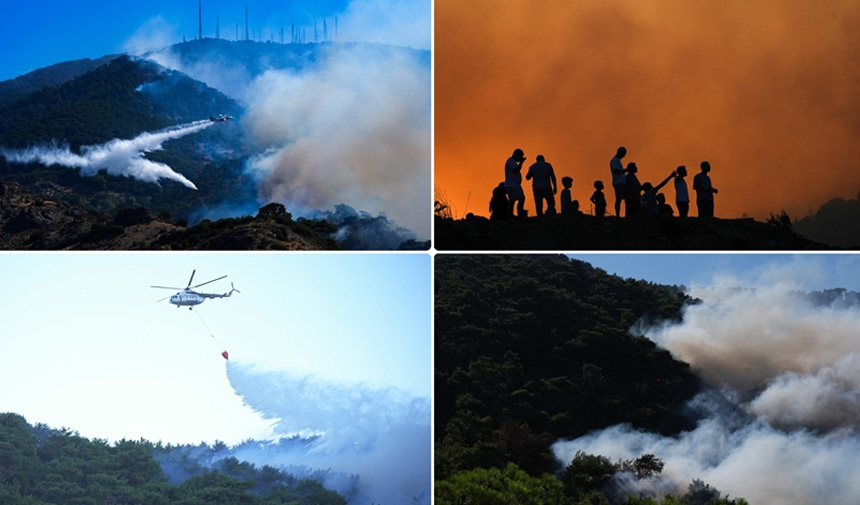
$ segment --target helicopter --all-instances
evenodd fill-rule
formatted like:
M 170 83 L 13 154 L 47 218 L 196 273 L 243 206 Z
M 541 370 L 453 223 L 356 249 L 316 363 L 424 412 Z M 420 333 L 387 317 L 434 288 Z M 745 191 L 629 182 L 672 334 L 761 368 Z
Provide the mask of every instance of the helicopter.
M 189 310 L 192 310 L 193 306 L 201 304 L 208 298 L 226 298 L 231 296 L 234 291 L 240 294 L 240 291 L 236 289 L 231 281 L 231 290 L 226 293 L 222 294 L 200 293 L 193 290 L 207 284 L 226 278 L 226 275 L 191 287 L 196 270 L 193 270 L 187 286 L 184 288 L 160 286 L 151 286 L 151 288 L 181 290 L 171 296 L 157 300 L 160 302 L 169 298 L 169 303 L 174 305 L 178 308 L 182 306 L 187 306 Z

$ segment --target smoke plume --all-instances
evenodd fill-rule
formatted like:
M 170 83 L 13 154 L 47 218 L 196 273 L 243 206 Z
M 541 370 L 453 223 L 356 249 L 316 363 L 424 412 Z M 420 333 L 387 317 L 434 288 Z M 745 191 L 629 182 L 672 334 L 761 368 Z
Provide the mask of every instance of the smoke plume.
M 169 179 L 196 190 L 196 186 L 184 176 L 165 164 L 144 158 L 146 152 L 161 150 L 166 141 L 184 136 L 207 128 L 213 124 L 210 120 L 202 120 L 169 128 L 155 132 L 146 132 L 132 139 L 114 139 L 104 144 L 81 147 L 81 154 L 73 153 L 68 145 L 60 146 L 56 144 L 36 146 L 21 150 L 0 149 L 0 153 L 10 162 L 21 163 L 41 163 L 45 165 L 52 165 L 56 164 L 68 167 L 79 168 L 81 176 L 94 176 L 103 169 L 107 174 L 131 177 L 141 181 L 159 184 L 160 179 Z
M 430 52 L 430 3 L 425 1 L 357 0 L 350 2 L 340 21 L 336 43 L 273 46 L 261 44 L 232 49 L 224 54 L 215 51 L 196 53 L 190 56 L 171 48 L 145 54 L 148 58 L 168 68 L 178 70 L 230 96 L 248 107 L 239 123 L 254 154 L 245 166 L 256 182 L 259 202 L 279 202 L 296 215 L 308 216 L 311 211 L 330 211 L 342 203 L 373 215 L 383 214 L 423 239 L 430 238 L 431 171 L 430 114 Z
M 812 296 L 787 279 L 800 274 L 771 272 L 752 282 L 720 277 L 712 286 L 694 286 L 689 293 L 703 302 L 686 307 L 682 323 L 644 329 L 645 335 L 691 365 L 710 387 L 710 391 L 699 395 L 688 407 L 700 420 L 696 429 L 673 439 L 636 431 L 627 426 L 618 426 L 571 441 L 556 442 L 554 449 L 556 456 L 566 465 L 579 450 L 612 458 L 629 458 L 652 452 L 667 464 L 661 477 L 630 484 L 633 492 L 659 493 L 661 489 L 683 494 L 692 479 L 701 479 L 722 491 L 758 504 L 855 503 L 860 486 L 860 342 L 860 306 L 852 294 L 836 289 L 833 296 Z
M 349 479 L 341 479 L 346 489 L 335 489 L 348 494 L 353 487 L 350 503 L 429 503 L 430 489 L 430 403 L 428 398 L 416 398 L 396 389 L 375 389 L 362 385 L 335 384 L 314 376 L 294 376 L 287 373 L 265 371 L 230 360 L 227 367 L 229 381 L 243 402 L 272 423 L 273 437 L 286 439 L 297 436 L 315 438 L 308 444 L 292 444 L 289 451 L 256 450 L 247 446 L 236 456 L 259 465 L 265 464 L 282 467 L 303 466 L 329 470 L 344 475 L 358 475 L 357 485 Z
M 860 133 L 856 112 L 860 103 L 860 60 L 854 48 L 860 46 L 860 3 L 852 1 L 763 0 L 756 2 L 657 0 L 646 2 L 623 0 L 588 2 L 470 1 L 442 0 L 435 2 L 435 181 L 461 209 L 470 191 L 481 200 L 467 210 L 483 214 L 492 189 L 503 177 L 502 165 L 515 147 L 524 149 L 530 164 L 540 152 L 553 164 L 557 176 L 572 175 L 574 198 L 588 198 L 595 180 L 609 181 L 608 162 L 619 145 L 629 148 L 625 163 L 637 162 L 640 181 L 658 182 L 683 163 L 693 177 L 703 159 L 711 161 L 718 217 L 740 217 L 744 212 L 761 221 L 784 208 L 791 217 L 799 217 L 833 197 L 854 198 L 860 185 L 860 173 L 851 165 L 860 153 L 856 139 Z M 672 188 L 665 193 L 671 202 Z
M 416 236 L 409 230 L 399 226 L 384 215 L 373 216 L 366 212 L 360 212 L 345 204 L 337 204 L 334 212 L 328 211 L 311 212 L 308 217 L 312 219 L 323 220 L 336 224 L 338 229 L 332 238 L 349 250 L 396 250 L 408 242 L 417 240 Z
M 251 140 L 262 152 L 248 162 L 248 171 L 257 178 L 260 201 L 277 201 L 300 212 L 330 209 L 342 202 L 373 214 L 384 213 L 423 237 L 429 237 L 430 173 L 430 68 L 410 53 L 376 46 L 330 46 L 322 66 L 299 73 L 287 70 L 269 70 L 253 81 L 250 95 L 256 97 L 241 120 Z

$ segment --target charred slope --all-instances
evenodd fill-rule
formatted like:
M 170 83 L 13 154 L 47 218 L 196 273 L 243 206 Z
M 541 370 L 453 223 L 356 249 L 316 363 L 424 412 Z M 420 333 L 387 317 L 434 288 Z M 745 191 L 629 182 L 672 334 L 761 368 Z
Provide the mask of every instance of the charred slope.
M 257 216 L 213 221 L 205 220 L 193 227 L 184 227 L 181 221 L 173 223 L 164 215 L 157 216 L 143 207 L 121 209 L 114 215 L 94 211 L 34 194 L 20 184 L 13 182 L 0 182 L 0 248 L 8 250 L 307 250 L 321 250 L 342 249 L 337 243 L 325 235 L 335 232 L 337 228 L 325 222 L 314 221 L 296 222 L 278 203 L 261 208 Z M 48 193 L 58 191 L 55 186 L 43 186 Z
M 437 255 L 435 265 L 435 411 L 436 477 L 441 479 L 472 468 L 504 468 L 510 461 L 535 476 L 553 469 L 550 444 L 560 438 L 574 438 L 592 430 L 625 422 L 650 431 L 675 434 L 685 423 L 673 413 L 698 390 L 698 382 L 687 366 L 643 336 L 632 335 L 627 332 L 638 321 L 678 320 L 682 305 L 692 301 L 677 288 L 609 275 L 584 263 L 561 256 L 481 255 Z
M 491 221 L 483 217 L 473 216 L 459 220 L 435 218 L 434 245 L 441 250 L 818 250 L 831 249 L 828 245 L 812 241 L 791 231 L 790 227 L 758 222 L 751 219 L 730 219 L 666 218 L 644 214 L 630 219 L 620 219 L 612 217 L 598 218 L 588 215 L 557 215 L 500 221 Z

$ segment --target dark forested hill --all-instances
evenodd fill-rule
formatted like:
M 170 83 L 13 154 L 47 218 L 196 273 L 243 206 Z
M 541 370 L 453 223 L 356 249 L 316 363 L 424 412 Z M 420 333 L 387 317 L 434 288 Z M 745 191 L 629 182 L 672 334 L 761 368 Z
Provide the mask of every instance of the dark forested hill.
M 104 65 L 119 55 L 109 55 L 93 60 L 87 58 L 59 63 L 39 69 L 16 78 L 0 82 L 0 107 L 3 107 L 18 99 L 26 96 L 47 86 L 58 86 L 74 78 Z
M 237 114 L 242 110 L 235 102 L 218 92 L 178 72 L 167 70 L 151 62 L 120 56 L 92 70 L 56 85 L 42 87 L 0 108 L 0 145 L 7 147 L 25 147 L 36 143 L 49 141 L 68 142 L 73 149 L 86 145 L 99 144 L 115 138 L 131 138 L 142 132 L 205 118 L 214 113 Z M 0 96 L 9 97 L 4 92 L 0 87 Z
M 623 422 L 652 431 L 672 433 L 682 428 L 673 412 L 696 392 L 699 384 L 687 366 L 643 336 L 631 335 L 628 330 L 638 322 L 681 318 L 681 305 L 691 302 L 680 289 L 610 275 L 585 263 L 553 255 L 437 255 L 435 262 L 435 433 L 437 478 L 446 478 L 457 472 L 479 468 L 504 468 L 510 461 L 534 476 L 554 469 L 549 445 L 559 438 L 583 436 L 587 431 Z
M 327 490 L 317 481 L 297 479 L 291 475 L 268 466 L 262 468 L 231 458 L 220 463 L 216 469 L 205 468 L 183 457 L 186 478 L 178 483 L 169 482 L 156 457 L 162 458 L 174 451 L 185 454 L 185 446 L 169 447 L 145 441 L 122 441 L 112 444 L 102 440 L 88 440 L 69 430 L 55 430 L 43 425 L 30 426 L 19 414 L 0 414 L 0 502 L 4 505 L 94 504 L 202 505 L 236 503 L 251 505 L 311 504 L 316 505 L 344 505 L 347 501 L 335 492 Z
M 22 148 L 53 143 L 66 144 L 75 153 L 84 145 L 97 145 L 115 139 L 131 139 L 145 132 L 207 118 L 213 114 L 239 115 L 242 110 L 238 104 L 217 91 L 178 72 L 164 69 L 153 63 L 122 56 L 58 86 L 47 86 L 0 109 L 0 147 Z M 63 201 L 103 212 L 113 213 L 122 207 L 144 206 L 156 213 L 167 212 L 177 218 L 189 219 L 192 212 L 203 207 L 253 199 L 256 190 L 242 171 L 245 154 L 240 129 L 233 121 L 194 134 L 169 141 L 164 146 L 164 150 L 147 154 L 150 159 L 167 164 L 196 183 L 199 191 L 192 191 L 177 182 L 167 180 L 158 185 L 128 177 L 100 175 L 93 177 L 80 176 L 77 168 L 35 163 L 23 164 L 11 163 L 0 156 L 0 179 L 17 181 L 36 191 L 39 184 L 49 183 L 61 189 L 55 196 Z

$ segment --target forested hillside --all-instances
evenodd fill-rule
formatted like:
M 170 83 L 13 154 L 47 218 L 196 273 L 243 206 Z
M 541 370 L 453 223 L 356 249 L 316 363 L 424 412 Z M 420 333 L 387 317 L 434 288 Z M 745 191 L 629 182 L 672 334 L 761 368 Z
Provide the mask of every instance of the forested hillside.
M 184 468 L 188 479 L 177 484 L 169 483 L 156 456 L 183 449 L 144 441 L 121 441 L 110 445 L 102 440 L 88 440 L 69 430 L 54 430 L 42 425 L 31 426 L 19 414 L 0 414 L 0 502 L 4 505 L 46 505 L 51 504 L 74 505 L 163 505 L 172 504 L 195 505 L 230 504 L 263 505 L 299 504 L 316 505 L 344 505 L 347 500 L 313 480 L 301 480 L 269 466 L 258 468 L 232 458 L 222 461 L 217 470 L 207 469 L 188 461 Z
M 0 108 L 0 147 L 19 148 L 67 143 L 73 152 L 79 152 L 81 146 L 102 144 L 113 139 L 131 139 L 146 131 L 153 131 L 179 124 L 208 118 L 212 114 L 241 115 L 242 109 L 238 104 L 215 90 L 178 72 L 166 70 L 151 62 L 121 56 L 99 67 L 56 86 L 47 86 Z M 157 185 L 127 177 L 109 176 L 103 173 L 90 177 L 81 176 L 78 169 L 54 165 L 10 163 L 0 155 L 0 179 L 18 181 L 36 191 L 38 184 L 50 183 L 61 188 L 48 196 L 103 212 L 114 213 L 121 208 L 143 206 L 157 213 L 169 213 L 175 218 L 190 219 L 193 210 L 234 201 L 247 201 L 255 195 L 253 184 L 242 175 L 243 152 L 241 131 L 234 122 L 227 122 L 194 135 L 169 141 L 164 150 L 146 154 L 149 159 L 166 164 L 195 181 L 200 190 L 194 191 L 170 180 Z
M 119 55 L 109 55 L 93 60 L 88 58 L 58 63 L 26 74 L 18 77 L 0 82 L 0 107 L 6 106 L 19 98 L 24 97 L 47 86 L 58 86 L 78 76 L 95 69 L 109 62 Z
M 589 492 L 595 492 L 616 472 L 638 468 L 657 473 L 663 465 L 651 455 L 636 461 L 612 463 L 596 455 L 582 455 L 564 473 L 551 454 L 550 445 L 559 439 L 578 437 L 592 430 L 622 423 L 650 431 L 674 435 L 690 423 L 676 413 L 697 391 L 700 383 L 687 366 L 643 336 L 629 333 L 637 323 L 680 319 L 683 303 L 695 303 L 680 288 L 621 278 L 563 256 L 535 255 L 437 255 L 435 262 L 435 461 L 438 503 L 449 503 L 464 492 L 478 503 L 484 503 L 477 495 L 497 485 L 503 490 L 495 499 L 507 495 L 503 488 L 522 485 L 526 489 L 558 489 L 558 499 L 575 504 Z M 528 503 L 563 503 L 548 496 L 540 499 L 532 496 Z M 481 495 L 492 503 L 493 493 Z M 513 498 L 509 503 L 526 503 Z

